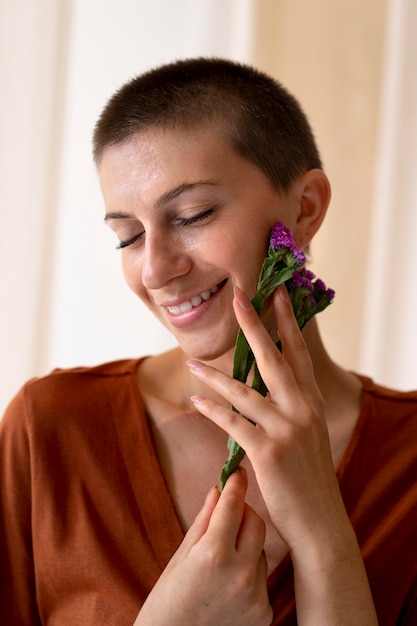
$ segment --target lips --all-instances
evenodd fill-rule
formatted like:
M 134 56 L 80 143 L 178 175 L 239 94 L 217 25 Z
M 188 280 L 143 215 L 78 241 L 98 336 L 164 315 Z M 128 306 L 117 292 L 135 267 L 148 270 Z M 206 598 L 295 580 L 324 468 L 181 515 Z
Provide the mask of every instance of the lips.
M 186 300 L 177 305 L 167 306 L 167 309 L 171 315 L 179 315 L 190 311 L 194 308 L 199 306 L 202 302 L 208 300 L 225 284 L 226 280 L 225 280 L 220 283 L 209 289 L 204 291 L 188 300 Z

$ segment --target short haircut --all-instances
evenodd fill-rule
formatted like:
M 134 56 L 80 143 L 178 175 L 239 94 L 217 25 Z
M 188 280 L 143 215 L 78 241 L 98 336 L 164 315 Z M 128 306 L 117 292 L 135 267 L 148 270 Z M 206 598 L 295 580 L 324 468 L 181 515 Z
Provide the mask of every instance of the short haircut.
M 136 134 L 155 127 L 189 130 L 213 123 L 222 131 L 237 153 L 260 168 L 276 189 L 287 191 L 299 175 L 311 169 L 322 167 L 321 160 L 309 122 L 298 101 L 278 82 L 266 74 L 250 66 L 224 59 L 201 57 L 181 60 L 152 69 L 128 81 L 109 99 L 96 124 L 93 137 L 93 156 L 98 167 L 104 150 L 109 147 L 121 144 Z

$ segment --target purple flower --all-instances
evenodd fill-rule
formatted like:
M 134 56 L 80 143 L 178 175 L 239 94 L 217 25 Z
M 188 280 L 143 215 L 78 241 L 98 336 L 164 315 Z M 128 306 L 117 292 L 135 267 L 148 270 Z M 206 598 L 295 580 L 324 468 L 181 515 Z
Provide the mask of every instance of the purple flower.
M 272 228 L 270 236 L 270 244 L 274 251 L 276 251 L 280 248 L 284 248 L 291 252 L 296 257 L 297 264 L 301 265 L 305 263 L 306 259 L 303 251 L 297 247 L 294 241 L 292 230 L 286 227 L 280 222 L 275 222 Z
M 323 310 L 331 303 L 335 295 L 334 290 L 327 288 L 324 282 L 320 279 L 316 279 L 314 273 L 304 267 L 294 271 L 292 275 L 286 282 L 296 317 L 300 327 L 306 323 L 314 314 Z
M 267 255 L 262 265 L 256 292 L 252 299 L 252 303 L 256 312 L 260 315 L 266 299 L 276 290 L 279 285 L 286 283 L 289 295 L 298 326 L 301 330 L 310 320 L 313 316 L 322 311 L 330 304 L 334 296 L 334 291 L 326 288 L 325 284 L 320 279 L 316 279 L 314 273 L 304 267 L 306 260 L 304 253 L 295 244 L 292 231 L 280 222 L 276 222 L 272 227 Z M 250 372 L 253 367 L 253 376 L 252 387 L 265 396 L 268 390 L 256 363 L 254 354 L 241 328 L 237 336 L 233 365 L 233 378 L 246 382 Z M 228 446 L 229 456 L 223 467 L 221 475 L 221 483 L 223 488 L 228 478 L 244 457 L 246 453 L 233 438 L 229 437 Z M 276 345 L 280 349 L 280 339 Z M 240 412 L 236 408 L 232 407 L 235 411 Z
M 304 276 L 310 280 L 312 282 L 315 278 L 315 274 L 310 270 L 306 268 L 303 268 L 303 272 Z
M 316 294 L 319 296 L 326 296 L 330 303 L 334 298 L 335 294 L 335 292 L 332 288 L 327 288 L 325 284 L 321 279 L 316 279 L 314 287 L 315 285 Z
M 311 306 L 313 310 L 317 307 L 317 302 L 315 298 L 311 292 L 307 294 L 307 298 L 309 299 Z
M 312 281 L 314 280 L 315 276 L 311 271 L 304 268 L 294 271 L 292 276 L 287 282 L 287 288 L 290 290 L 297 288 L 304 287 L 312 292 L 314 287 Z
M 293 236 L 291 230 L 287 228 L 280 222 L 275 222 L 272 228 L 270 236 L 270 242 L 275 251 L 280 247 L 292 247 L 293 243 Z

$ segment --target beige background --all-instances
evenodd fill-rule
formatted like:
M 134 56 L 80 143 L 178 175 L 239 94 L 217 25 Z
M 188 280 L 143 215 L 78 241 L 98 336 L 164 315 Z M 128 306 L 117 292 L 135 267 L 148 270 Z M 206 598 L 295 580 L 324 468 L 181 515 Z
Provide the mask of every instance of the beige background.
M 336 358 L 348 367 L 358 368 L 366 268 L 366 257 L 371 215 L 375 156 L 380 96 L 386 12 L 384 0 L 352 1 L 317 0 L 310 2 L 303 0 L 261 0 L 257 4 L 255 62 L 285 84 L 298 96 L 310 118 L 321 152 L 325 168 L 332 185 L 332 200 L 326 221 L 312 249 L 312 266 L 314 271 L 336 290 L 337 295 L 334 304 L 323 316 L 320 325 L 327 344 Z
M 205 0 L 155 0 L 151 3 L 134 0 L 36 0 L 1 0 L 0 11 L 0 411 L 29 376 L 42 375 L 54 367 L 66 367 L 160 351 L 174 344 L 166 332 L 146 311 L 123 284 L 113 239 L 102 223 L 102 203 L 91 158 L 91 130 L 106 99 L 126 79 L 157 64 L 185 56 L 216 55 L 256 64 L 283 82 L 299 98 L 311 120 L 334 192 L 328 218 L 312 249 L 314 271 L 336 290 L 336 301 L 319 319 L 330 353 L 345 366 L 371 375 L 381 382 L 403 388 L 417 387 L 417 338 L 413 312 L 417 309 L 413 252 L 417 238 L 417 176 L 417 81 L 414 74 L 417 55 L 417 4 L 412 0 Z

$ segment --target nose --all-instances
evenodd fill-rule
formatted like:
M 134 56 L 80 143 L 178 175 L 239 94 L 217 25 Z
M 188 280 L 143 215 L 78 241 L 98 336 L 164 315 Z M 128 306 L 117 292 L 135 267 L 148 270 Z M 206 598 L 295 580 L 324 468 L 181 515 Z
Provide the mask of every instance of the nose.
M 172 237 L 166 237 L 160 232 L 153 233 L 147 232 L 145 240 L 142 273 L 142 282 L 146 289 L 157 289 L 163 287 L 173 279 L 187 274 L 190 270 L 192 262 L 190 257 L 180 238 Z

